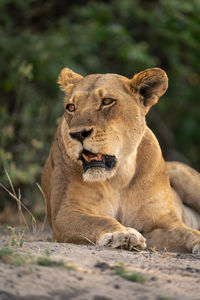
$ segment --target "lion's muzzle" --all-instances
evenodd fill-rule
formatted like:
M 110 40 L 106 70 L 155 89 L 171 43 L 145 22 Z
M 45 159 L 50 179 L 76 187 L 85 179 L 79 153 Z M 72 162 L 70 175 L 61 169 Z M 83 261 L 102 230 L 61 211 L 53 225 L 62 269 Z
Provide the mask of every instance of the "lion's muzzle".
M 86 172 L 88 169 L 98 167 L 106 169 L 110 171 L 113 169 L 116 163 L 116 159 L 115 156 L 109 155 L 99 154 L 101 153 L 96 154 L 91 152 L 84 149 L 82 153 L 81 152 L 80 160 L 82 161 L 83 167 L 84 172 Z

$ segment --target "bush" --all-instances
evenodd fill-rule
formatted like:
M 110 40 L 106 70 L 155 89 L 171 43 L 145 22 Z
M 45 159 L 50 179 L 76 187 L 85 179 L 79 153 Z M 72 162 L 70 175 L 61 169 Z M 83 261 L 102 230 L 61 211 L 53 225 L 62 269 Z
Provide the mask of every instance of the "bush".
M 57 122 L 63 111 L 62 98 L 56 83 L 57 77 L 61 69 L 66 66 L 83 75 L 90 73 L 117 73 L 131 77 L 137 72 L 150 67 L 161 67 L 167 71 L 169 78 L 169 91 L 162 98 L 150 116 L 150 122 L 161 141 L 166 158 L 184 160 L 200 170 L 200 158 L 199 154 L 200 142 L 199 138 L 200 106 L 199 96 L 200 92 L 200 43 L 199 26 L 200 2 L 196 0 L 182 2 L 175 0 L 154 0 L 148 1 L 130 0 L 90 1 L 67 1 L 2 0 L 0 4 L 1 25 L 0 30 L 0 86 L 1 90 L 0 123 L 1 132 L 0 141 L 0 164 L 8 170 L 15 186 L 22 187 L 25 192 L 40 178 L 43 165 L 48 154 Z M 3 170 L 1 176 L 1 182 L 5 184 L 6 179 Z

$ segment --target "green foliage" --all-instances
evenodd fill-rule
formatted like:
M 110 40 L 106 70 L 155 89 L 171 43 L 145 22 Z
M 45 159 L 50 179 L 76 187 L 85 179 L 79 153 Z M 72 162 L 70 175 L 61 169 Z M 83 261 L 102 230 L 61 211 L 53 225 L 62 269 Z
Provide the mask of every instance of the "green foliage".
M 41 266 L 54 267 L 66 267 L 65 262 L 63 260 L 55 261 L 53 260 L 49 257 L 38 257 L 37 260 L 37 264 Z
M 144 282 L 148 279 L 147 278 L 146 276 L 135 271 L 129 272 L 126 267 L 123 263 L 120 263 L 119 265 L 114 268 L 115 269 L 115 273 L 121 276 L 121 277 L 126 279 L 130 281 L 141 283 L 146 283 Z
M 82 1 L 57 1 L 53 0 L 45 1 L 25 0 L 27 1 L 4 0 L 0 2 L 0 87 L 1 91 L 0 120 L 1 133 L 0 138 L 0 165 L 7 169 L 15 186 L 24 187 L 26 192 L 40 177 L 43 165 L 48 154 L 57 122 L 62 113 L 63 107 L 61 97 L 56 83 L 59 72 L 63 67 L 67 66 L 82 74 L 114 72 L 131 77 L 137 72 L 150 67 L 161 67 L 167 71 L 169 78 L 169 89 L 167 93 L 155 108 L 174 137 L 175 142 L 172 147 L 186 157 L 193 166 L 200 170 L 200 158 L 199 154 L 200 142 L 199 136 L 200 110 L 200 37 L 199 33 L 200 21 L 200 0 L 182 1 L 153 0 L 147 1 L 131 0 L 85 1 L 83 5 Z M 158 124 L 152 123 L 160 136 L 166 138 Z M 6 176 L 2 171 L 1 178 L 1 183 L 5 184 Z
M 63 259 L 57 260 L 52 259 L 49 254 L 47 256 L 43 256 L 35 257 L 30 254 L 24 253 L 20 253 L 16 252 L 12 249 L 8 248 L 1 248 L 0 251 L 0 258 L 4 263 L 12 265 L 16 267 L 20 266 L 31 265 L 36 265 L 50 267 L 56 267 L 63 268 L 74 271 L 76 270 L 76 267 L 73 265 L 65 263 Z
M 66 268 L 66 269 L 75 271 L 76 269 L 77 268 L 73 265 L 66 264 L 62 259 L 58 260 L 53 260 L 55 259 L 50 258 L 49 254 L 46 256 L 38 257 L 36 261 L 36 264 L 41 265 L 39 266 L 54 267 Z
M 1 248 L 0 251 L 0 258 L 4 263 L 16 266 L 22 266 L 26 264 L 31 262 L 30 257 L 31 256 L 24 256 L 14 252 L 12 249 L 6 248 Z
M 0 257 L 1 259 L 6 256 L 9 256 L 13 254 L 13 250 L 12 250 L 8 248 L 1 248 L 0 251 Z
M 5 228 L 7 233 L 9 234 L 9 238 L 8 242 L 9 246 L 19 246 L 21 248 L 23 247 L 24 241 L 24 235 L 26 228 L 17 228 L 9 226 L 5 226 L 7 227 Z
M 19 254 L 16 254 L 12 256 L 12 258 L 9 263 L 12 265 L 16 266 L 14 267 L 25 266 L 27 264 L 27 260 L 26 257 Z
M 158 300 L 176 300 L 174 298 L 163 296 L 159 297 L 158 296 Z

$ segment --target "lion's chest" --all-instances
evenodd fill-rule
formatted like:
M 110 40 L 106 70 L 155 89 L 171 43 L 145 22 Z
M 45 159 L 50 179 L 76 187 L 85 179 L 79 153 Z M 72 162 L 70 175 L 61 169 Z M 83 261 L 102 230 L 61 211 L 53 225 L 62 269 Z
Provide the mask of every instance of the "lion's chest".
M 131 227 L 136 229 L 139 231 L 141 231 L 143 227 L 144 223 L 144 217 L 142 213 L 141 215 L 141 205 L 139 204 L 138 203 L 137 199 L 127 197 L 125 198 L 126 197 L 122 198 L 121 199 L 118 211 L 116 217 L 117 220 L 123 225 L 127 227 Z
M 142 230 L 144 222 L 144 216 L 145 215 L 141 214 L 142 209 L 141 204 L 137 201 L 139 200 L 135 198 L 133 192 L 131 195 L 127 193 L 121 193 L 116 191 L 112 191 L 112 193 L 108 196 L 103 199 L 105 209 L 104 214 L 107 216 L 113 217 L 123 225 L 127 227 L 132 227 L 138 230 Z

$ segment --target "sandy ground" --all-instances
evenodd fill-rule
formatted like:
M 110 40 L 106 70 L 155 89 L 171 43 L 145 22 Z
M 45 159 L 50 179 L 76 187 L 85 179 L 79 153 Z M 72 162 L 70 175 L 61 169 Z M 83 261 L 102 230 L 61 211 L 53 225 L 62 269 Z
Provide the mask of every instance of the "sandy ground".
M 133 299 L 156 299 L 160 300 L 175 299 L 200 299 L 200 255 L 172 253 L 164 253 L 144 251 L 139 253 L 99 247 L 91 245 L 86 246 L 82 245 L 62 244 L 50 242 L 42 237 L 34 241 L 24 242 L 22 249 L 15 246 L 13 250 L 23 255 L 32 255 L 35 257 L 48 255 L 52 260 L 58 260 L 62 259 L 69 265 L 74 265 L 75 270 L 61 267 L 51 267 L 26 264 L 18 267 L 3 262 L 0 258 L 0 300 L 27 299 L 50 299 L 63 300 L 67 299 L 86 300 Z M 136 271 L 146 276 L 146 281 L 142 283 L 130 281 L 117 274 L 114 268 L 123 262 L 129 272 Z M 1 234 L 0 243 L 0 248 L 4 247 L 8 241 L 8 237 Z

